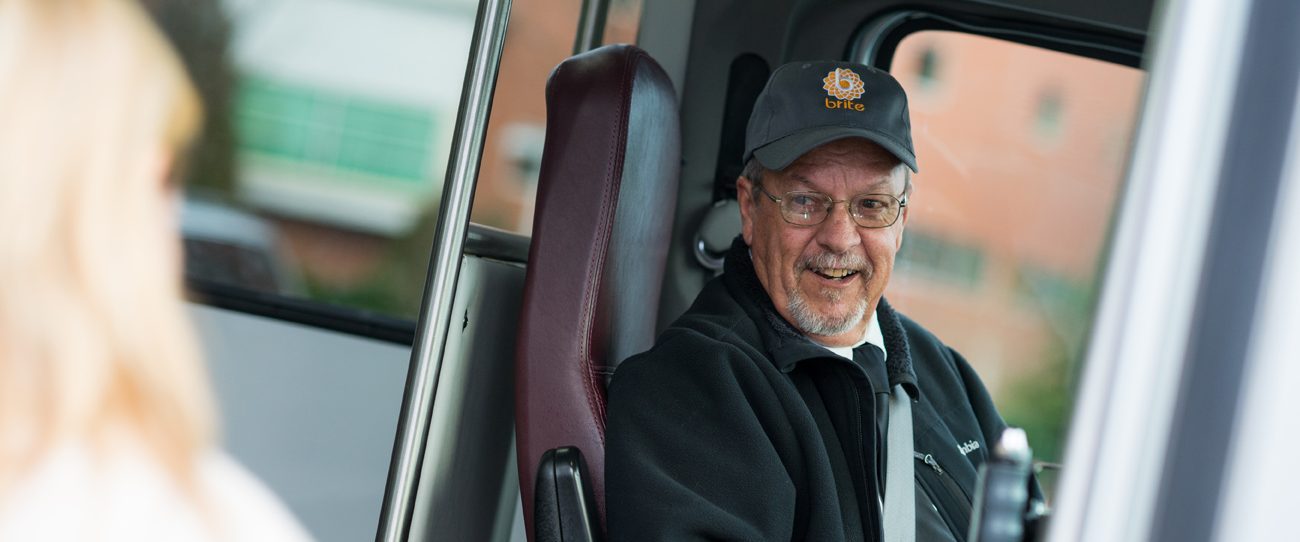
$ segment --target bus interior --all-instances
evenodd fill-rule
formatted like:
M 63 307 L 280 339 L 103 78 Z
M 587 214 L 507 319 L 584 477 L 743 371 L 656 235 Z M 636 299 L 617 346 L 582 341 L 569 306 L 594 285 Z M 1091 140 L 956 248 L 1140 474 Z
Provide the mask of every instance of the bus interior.
M 972 361 L 1010 425 L 1025 428 L 1053 514 L 1036 535 L 1047 540 L 1275 540 L 1297 475 L 1283 463 L 1298 438 L 1278 429 L 1300 405 L 1286 387 L 1300 382 L 1290 333 L 1300 321 L 1300 289 L 1285 278 L 1300 276 L 1300 152 L 1295 107 L 1300 69 L 1300 5 L 1282 0 L 141 0 L 175 44 L 202 95 L 209 120 L 190 162 L 182 219 L 187 286 L 221 409 L 225 447 L 276 491 L 319 540 L 538 540 L 529 503 L 542 450 L 528 439 L 568 424 L 563 412 L 521 402 L 551 399 L 550 391 L 529 388 L 553 368 L 520 366 L 538 334 L 589 305 L 568 305 L 602 272 L 626 294 L 594 347 L 609 366 L 647 346 L 721 269 L 721 256 L 739 230 L 735 190 L 749 110 L 772 69 L 794 60 L 844 59 L 888 70 L 908 92 L 919 165 L 910 219 L 886 298 Z M 630 60 L 620 107 L 616 65 L 580 81 L 549 81 L 568 57 L 595 52 Z M 638 220 L 657 229 L 658 257 L 630 251 L 646 239 L 603 238 L 604 220 Z M 599 197 L 606 156 L 627 189 L 614 203 Z M 572 251 L 580 241 L 625 259 L 604 269 Z M 539 258 L 560 266 L 570 282 L 529 277 Z M 577 196 L 554 195 L 545 217 L 540 203 L 568 174 L 581 188 Z M 625 140 L 613 151 L 599 130 L 606 114 Z M 600 539 L 600 519 L 587 518 L 591 538 L 570 532 L 560 540 Z M 534 235 L 547 218 L 563 223 L 550 238 Z M 584 333 L 550 333 L 561 341 L 590 340 Z M 561 105 L 575 121 L 558 122 Z

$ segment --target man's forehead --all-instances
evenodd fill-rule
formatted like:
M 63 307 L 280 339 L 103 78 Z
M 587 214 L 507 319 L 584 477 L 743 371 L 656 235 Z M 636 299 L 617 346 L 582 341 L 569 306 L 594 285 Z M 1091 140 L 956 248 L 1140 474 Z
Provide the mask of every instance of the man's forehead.
M 809 188 L 813 188 L 828 184 L 834 183 L 841 180 L 848 181 L 850 185 L 859 188 L 873 188 L 890 186 L 894 184 L 895 176 L 891 174 L 893 170 L 889 170 L 870 175 L 851 175 L 843 180 L 838 175 L 808 175 L 797 172 L 788 171 L 783 175 L 791 185 L 804 185 Z

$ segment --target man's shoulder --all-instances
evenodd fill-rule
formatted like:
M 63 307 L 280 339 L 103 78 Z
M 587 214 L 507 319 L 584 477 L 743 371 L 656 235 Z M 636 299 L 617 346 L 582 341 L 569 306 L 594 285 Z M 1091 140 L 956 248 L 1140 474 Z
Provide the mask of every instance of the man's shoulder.
M 894 313 L 897 316 L 899 323 L 907 336 L 910 342 L 919 342 L 935 344 L 946 348 L 946 345 L 930 330 L 900 311 L 895 310 Z
M 899 311 L 893 309 L 892 313 L 896 317 L 898 325 L 906 339 L 906 345 L 912 362 L 913 370 L 917 372 L 918 378 L 926 378 L 922 373 L 933 373 L 938 370 L 946 375 L 956 375 L 959 371 L 959 365 L 965 362 L 959 355 L 934 333 L 916 321 Z
M 906 337 L 910 359 L 923 395 L 929 395 L 930 399 L 938 403 L 966 404 L 970 394 L 974 393 L 982 397 L 987 397 L 987 392 L 980 377 L 968 361 L 956 350 L 945 343 L 931 331 L 905 315 L 895 312 Z

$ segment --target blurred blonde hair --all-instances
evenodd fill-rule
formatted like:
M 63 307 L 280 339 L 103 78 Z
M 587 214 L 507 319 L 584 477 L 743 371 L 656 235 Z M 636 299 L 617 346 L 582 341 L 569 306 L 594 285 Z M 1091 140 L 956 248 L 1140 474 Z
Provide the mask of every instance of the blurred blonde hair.
M 211 395 L 182 298 L 177 227 L 162 184 L 169 164 L 189 142 L 201 122 L 200 102 L 177 57 L 133 0 L 0 0 L 0 215 L 0 490 L 51 447 L 70 440 L 101 447 L 121 433 L 143 441 L 181 481 L 189 481 L 194 454 L 211 443 L 214 419 Z

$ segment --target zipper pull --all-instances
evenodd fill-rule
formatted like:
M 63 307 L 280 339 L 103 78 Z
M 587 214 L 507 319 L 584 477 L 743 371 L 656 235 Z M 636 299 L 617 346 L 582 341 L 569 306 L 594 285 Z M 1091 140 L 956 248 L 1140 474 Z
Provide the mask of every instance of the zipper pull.
M 924 454 L 914 451 L 914 457 L 932 468 L 939 474 L 944 474 L 943 470 L 931 454 Z

